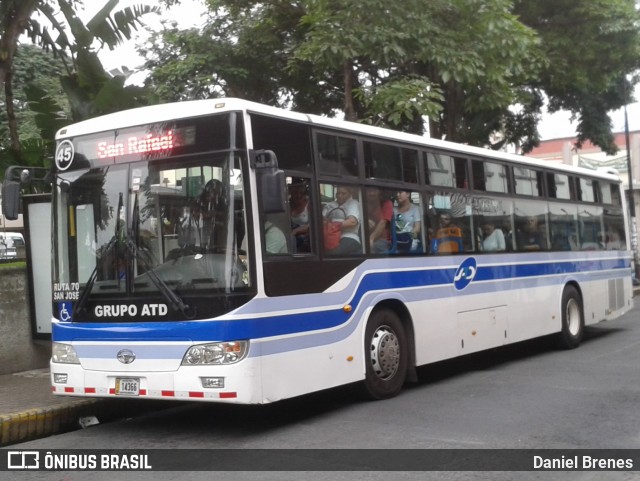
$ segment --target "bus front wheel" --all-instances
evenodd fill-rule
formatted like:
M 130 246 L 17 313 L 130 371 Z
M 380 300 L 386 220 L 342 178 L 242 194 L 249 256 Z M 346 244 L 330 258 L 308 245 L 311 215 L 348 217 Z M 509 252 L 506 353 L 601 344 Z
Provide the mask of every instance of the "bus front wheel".
M 582 340 L 584 332 L 584 319 L 582 301 L 580 294 L 574 286 L 569 285 L 565 287 L 562 298 L 562 329 L 558 336 L 558 343 L 561 348 L 566 349 L 572 349 L 578 347 Z
M 367 324 L 365 335 L 365 348 L 366 374 L 364 384 L 366 394 L 373 399 L 386 399 L 397 395 L 401 390 L 407 376 L 408 352 L 406 334 L 401 321 L 393 311 L 388 309 L 378 309 L 373 312 Z

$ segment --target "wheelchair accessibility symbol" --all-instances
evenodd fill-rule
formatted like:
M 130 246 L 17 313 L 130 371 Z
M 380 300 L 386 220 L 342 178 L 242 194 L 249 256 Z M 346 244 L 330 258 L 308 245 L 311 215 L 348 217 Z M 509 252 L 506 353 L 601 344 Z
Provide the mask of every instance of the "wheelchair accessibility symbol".
M 477 272 L 477 263 L 475 258 L 469 257 L 462 262 L 458 268 L 455 274 L 454 279 L 454 285 L 457 290 L 461 290 L 468 286 L 475 277 Z
M 67 322 L 71 320 L 72 314 L 72 305 L 69 301 L 69 303 L 65 302 L 62 302 L 58 304 L 59 308 L 59 317 L 60 321 L 65 322 Z

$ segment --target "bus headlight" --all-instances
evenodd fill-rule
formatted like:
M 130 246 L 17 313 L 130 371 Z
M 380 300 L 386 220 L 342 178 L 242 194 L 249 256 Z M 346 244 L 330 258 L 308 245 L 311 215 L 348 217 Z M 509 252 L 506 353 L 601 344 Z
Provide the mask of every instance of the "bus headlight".
M 79 360 L 76 353 L 74 347 L 68 344 L 53 342 L 52 345 L 52 361 L 56 363 L 73 364 L 79 364 Z
M 182 361 L 182 365 L 189 365 L 232 364 L 240 361 L 246 357 L 248 351 L 249 341 L 235 341 L 233 342 L 224 342 L 195 345 L 189 348 Z

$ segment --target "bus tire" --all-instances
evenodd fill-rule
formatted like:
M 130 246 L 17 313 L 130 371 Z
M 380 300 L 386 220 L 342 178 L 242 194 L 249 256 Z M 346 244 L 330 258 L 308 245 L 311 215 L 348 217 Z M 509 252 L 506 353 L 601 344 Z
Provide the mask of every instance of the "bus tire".
M 572 349 L 578 347 L 582 340 L 584 333 L 584 317 L 582 299 L 578 291 L 574 286 L 569 285 L 564 288 L 562 299 L 562 327 L 561 331 L 558 335 L 558 344 L 560 348 L 567 349 Z
M 375 309 L 366 325 L 364 350 L 366 366 L 364 386 L 366 395 L 371 399 L 379 400 L 394 397 L 401 391 L 407 375 L 408 355 L 408 345 L 404 326 L 396 314 L 391 309 Z

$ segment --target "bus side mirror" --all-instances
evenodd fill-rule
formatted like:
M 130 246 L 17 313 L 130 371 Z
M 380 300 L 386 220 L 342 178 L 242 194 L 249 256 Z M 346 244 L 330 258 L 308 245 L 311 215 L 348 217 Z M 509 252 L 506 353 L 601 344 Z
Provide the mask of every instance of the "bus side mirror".
M 21 184 L 17 181 L 5 179 L 2 184 L 2 214 L 9 220 L 14 220 L 18 219 L 20 202 L 20 196 Z
M 53 172 L 49 169 L 41 167 L 24 166 L 10 166 L 6 169 L 4 179 L 2 183 L 2 212 L 8 220 L 17 220 L 19 214 L 21 202 L 20 201 L 21 191 L 23 186 L 30 186 L 34 181 L 39 185 L 46 184 L 51 184 L 54 177 Z
M 256 171 L 258 186 L 258 190 L 262 207 L 262 212 L 266 214 L 279 213 L 287 212 L 286 178 L 283 171 L 278 169 L 277 157 L 273 151 L 267 150 L 252 151 L 250 153 L 251 165 Z

